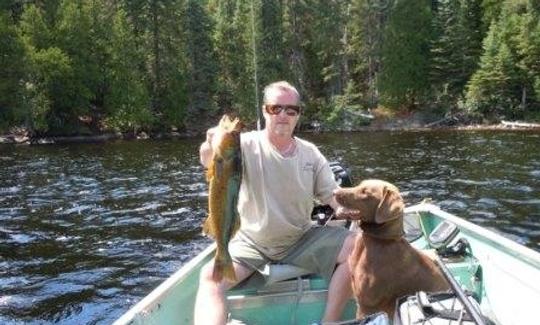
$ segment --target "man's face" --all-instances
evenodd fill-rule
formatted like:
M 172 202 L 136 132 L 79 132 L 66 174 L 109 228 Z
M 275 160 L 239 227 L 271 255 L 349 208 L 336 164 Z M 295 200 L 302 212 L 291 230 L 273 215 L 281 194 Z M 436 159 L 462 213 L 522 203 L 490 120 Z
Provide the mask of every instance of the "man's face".
M 265 118 L 267 130 L 273 135 L 282 136 L 291 136 L 299 119 L 299 113 L 291 117 L 291 109 L 284 109 L 277 114 L 270 114 L 263 104 L 263 113 Z M 294 93 L 292 92 L 277 89 L 273 89 L 267 96 L 267 100 L 265 105 L 283 105 L 284 108 L 286 105 L 299 106 L 298 100 Z

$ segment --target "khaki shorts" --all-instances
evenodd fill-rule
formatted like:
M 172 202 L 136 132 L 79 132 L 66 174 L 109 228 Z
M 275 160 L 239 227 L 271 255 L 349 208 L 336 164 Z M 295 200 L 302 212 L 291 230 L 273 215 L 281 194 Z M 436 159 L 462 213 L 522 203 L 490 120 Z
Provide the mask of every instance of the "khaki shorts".
M 272 262 L 284 263 L 294 265 L 305 269 L 324 277 L 329 281 L 335 268 L 338 255 L 347 236 L 353 233 L 345 228 L 328 226 L 326 227 L 313 227 L 304 234 L 299 241 L 290 248 L 284 258 L 278 261 L 272 260 L 259 251 L 254 245 L 236 237 L 229 243 L 229 250 L 233 261 L 241 264 L 251 269 L 261 271 L 267 263 Z

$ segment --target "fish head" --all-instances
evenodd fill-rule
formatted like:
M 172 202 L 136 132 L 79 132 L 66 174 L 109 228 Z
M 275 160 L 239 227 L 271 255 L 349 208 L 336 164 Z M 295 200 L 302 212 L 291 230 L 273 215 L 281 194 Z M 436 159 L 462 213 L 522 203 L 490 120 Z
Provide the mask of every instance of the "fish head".
M 239 118 L 232 118 L 228 115 L 224 115 L 220 121 L 218 125 L 218 129 L 216 134 L 217 138 L 215 150 L 220 153 L 221 157 L 226 159 L 237 154 L 240 149 L 240 134 L 244 127 L 244 125 Z

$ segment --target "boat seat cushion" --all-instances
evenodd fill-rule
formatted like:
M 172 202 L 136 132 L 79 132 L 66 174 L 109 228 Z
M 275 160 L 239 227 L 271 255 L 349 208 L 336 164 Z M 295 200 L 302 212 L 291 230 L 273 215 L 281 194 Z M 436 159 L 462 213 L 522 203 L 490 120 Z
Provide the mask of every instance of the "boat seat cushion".
M 264 269 L 260 273 L 264 276 L 266 284 L 272 284 L 281 281 L 299 277 L 313 273 L 306 269 L 296 266 L 289 264 L 274 263 L 270 263 L 265 265 Z

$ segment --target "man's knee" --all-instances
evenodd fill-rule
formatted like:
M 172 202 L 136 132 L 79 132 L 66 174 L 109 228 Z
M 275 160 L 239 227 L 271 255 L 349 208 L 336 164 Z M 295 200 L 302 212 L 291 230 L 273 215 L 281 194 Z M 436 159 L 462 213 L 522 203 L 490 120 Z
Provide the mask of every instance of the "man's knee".
M 214 266 L 213 262 L 209 262 L 202 267 L 199 276 L 199 285 L 202 286 L 206 286 L 220 290 L 225 290 L 225 286 L 224 281 L 217 281 L 213 278 L 213 274 Z
M 213 260 L 202 267 L 200 272 L 199 279 L 199 286 L 206 286 L 217 289 L 222 292 L 226 291 L 232 287 L 252 273 L 253 271 L 246 268 L 235 263 L 233 263 L 237 279 L 237 281 L 233 282 L 227 281 L 225 278 L 220 281 L 216 281 L 213 277 L 214 265 Z

